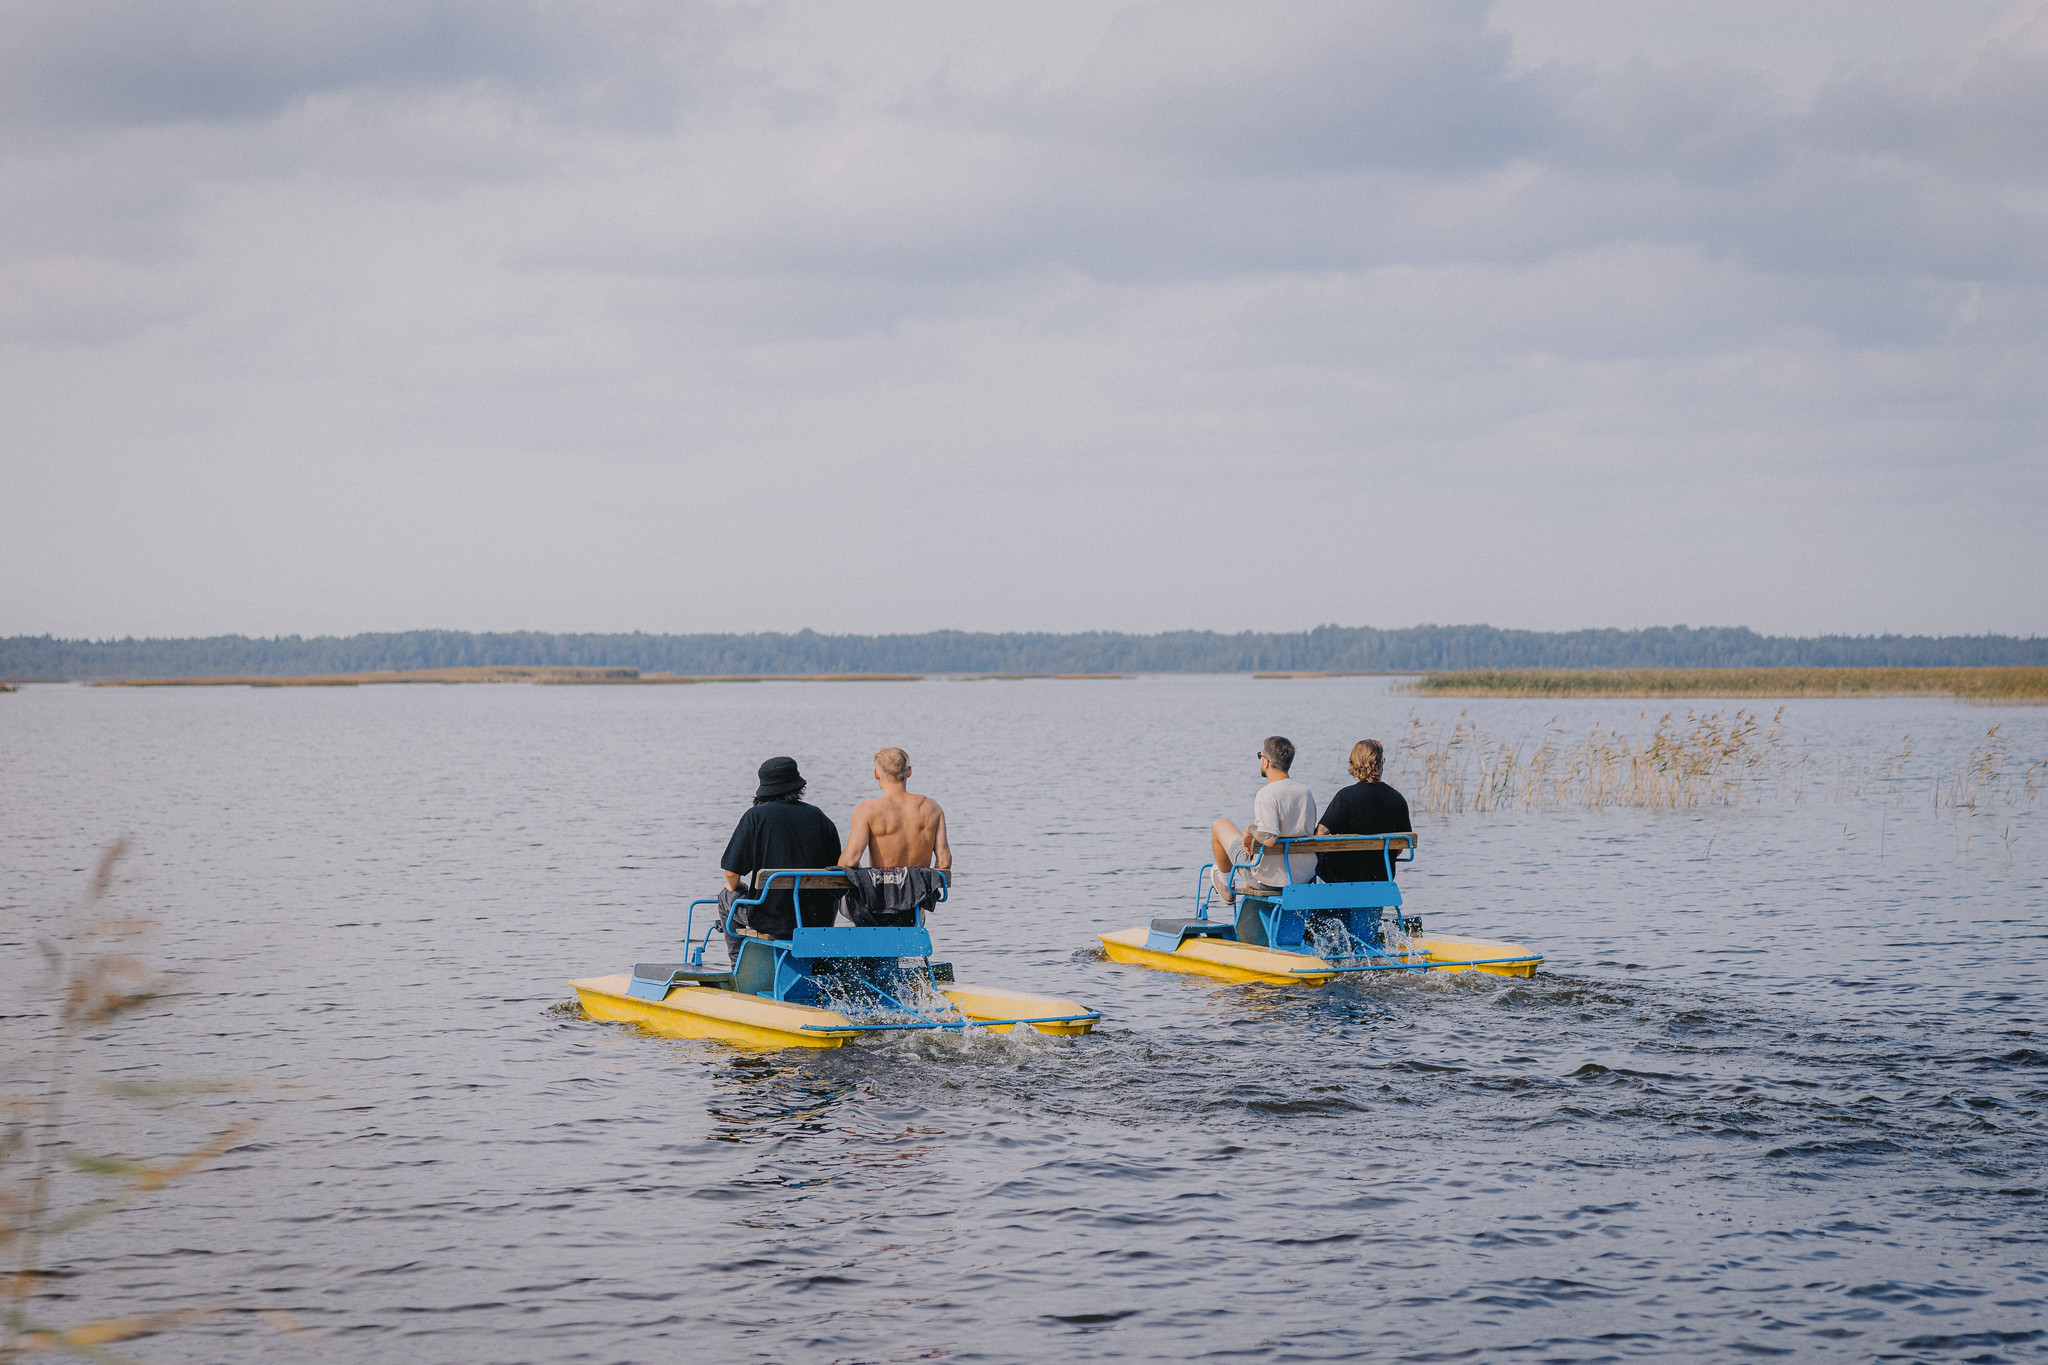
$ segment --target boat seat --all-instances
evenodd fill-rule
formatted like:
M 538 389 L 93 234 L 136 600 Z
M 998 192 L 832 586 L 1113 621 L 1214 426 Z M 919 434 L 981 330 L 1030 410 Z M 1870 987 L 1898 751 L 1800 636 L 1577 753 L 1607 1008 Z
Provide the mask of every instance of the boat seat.
M 1166 917 L 1156 917 L 1151 920 L 1150 927 L 1153 932 L 1184 932 L 1192 936 L 1206 936 L 1227 934 L 1234 931 L 1232 923 L 1227 920 L 1215 919 Z
M 1236 928 L 1231 920 L 1175 917 L 1155 917 L 1150 922 L 1147 946 L 1157 951 L 1174 952 L 1187 938 L 1206 937 L 1236 938 Z
M 691 966 L 687 963 L 635 963 L 632 970 L 627 994 L 641 999 L 662 1000 L 676 984 L 691 984 L 730 989 L 733 983 L 732 972 Z

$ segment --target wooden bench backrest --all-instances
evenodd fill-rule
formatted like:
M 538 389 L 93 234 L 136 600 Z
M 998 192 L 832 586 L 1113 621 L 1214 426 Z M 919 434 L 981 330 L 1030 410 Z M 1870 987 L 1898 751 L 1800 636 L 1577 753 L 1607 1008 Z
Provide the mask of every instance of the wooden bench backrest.
M 779 892 L 800 889 L 804 891 L 823 890 L 836 892 L 848 889 L 845 870 L 825 869 L 762 869 L 753 874 L 749 884 L 750 888 L 758 893 L 773 874 L 797 873 L 797 876 L 781 875 L 773 884 L 773 889 Z
M 1306 837 L 1288 840 L 1286 845 L 1294 854 L 1315 854 L 1348 852 L 1381 851 L 1391 844 L 1394 850 L 1413 849 L 1415 842 L 1413 836 L 1334 836 Z M 1278 845 L 1268 852 L 1276 856 L 1280 850 Z

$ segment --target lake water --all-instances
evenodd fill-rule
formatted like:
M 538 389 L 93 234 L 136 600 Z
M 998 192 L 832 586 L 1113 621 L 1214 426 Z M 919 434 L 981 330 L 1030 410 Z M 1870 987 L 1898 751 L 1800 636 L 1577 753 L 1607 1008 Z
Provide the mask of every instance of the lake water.
M 2000 726 L 2021 759 L 2048 757 L 2048 711 L 1919 700 L 1791 703 L 1788 735 L 1826 764 L 1871 764 L 1910 732 L 1914 755 L 1893 787 L 1815 776 L 1806 797 L 1684 812 L 1574 811 L 1427 818 L 1405 893 L 1432 930 L 1527 942 L 1549 958 L 1533 981 L 1375 974 L 1312 992 L 1228 985 L 1105 962 L 1092 935 L 1186 905 L 1211 818 L 1248 810 L 1263 735 L 1290 734 L 1318 798 L 1335 791 L 1350 742 L 1465 712 L 1496 736 L 1636 724 L 1641 702 L 1416 701 L 1377 678 L 1268 681 L 1231 677 L 1078 682 L 122 690 L 43 686 L 0 698 L 0 898 L 10 1066 L 17 1080 L 37 1055 L 38 934 L 58 933 L 100 846 L 132 836 L 114 901 L 158 921 L 149 956 L 177 974 L 177 994 L 98 1037 L 92 1063 L 122 1077 L 238 1076 L 257 1088 L 133 1122 L 105 1141 L 154 1156 L 250 1115 L 263 1127 L 218 1164 L 55 1246 L 50 1318 L 205 1304 L 222 1314 L 122 1349 L 141 1361 L 892 1361 L 1798 1358 L 2002 1361 L 2048 1359 L 2047 833 L 2040 799 L 1935 807 L 1932 776 Z M 959 881 L 933 932 L 961 976 L 1069 995 L 1106 1015 L 1088 1039 L 887 1037 L 820 1054 L 754 1054 L 583 1020 L 565 982 L 674 953 L 686 900 L 716 886 L 715 860 L 766 756 L 794 754 L 842 829 L 877 747 L 899 743 L 948 811 Z

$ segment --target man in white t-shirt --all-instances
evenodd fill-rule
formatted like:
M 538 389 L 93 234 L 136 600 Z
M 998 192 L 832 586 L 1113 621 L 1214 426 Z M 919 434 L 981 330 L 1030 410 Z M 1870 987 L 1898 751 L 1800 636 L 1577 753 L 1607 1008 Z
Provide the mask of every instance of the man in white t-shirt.
M 1242 832 L 1228 819 L 1217 819 L 1212 826 L 1213 882 L 1225 905 L 1235 902 L 1229 883 L 1230 868 L 1239 850 L 1248 858 L 1256 845 L 1270 850 L 1259 866 L 1246 874 L 1254 883 L 1270 888 L 1314 881 L 1317 858 L 1312 854 L 1289 854 L 1284 860 L 1275 845 L 1279 838 L 1312 836 L 1317 826 L 1317 805 L 1308 787 L 1288 776 L 1296 747 L 1285 737 L 1273 736 L 1265 740 L 1259 755 L 1260 772 L 1266 783 L 1255 796 L 1252 821 Z

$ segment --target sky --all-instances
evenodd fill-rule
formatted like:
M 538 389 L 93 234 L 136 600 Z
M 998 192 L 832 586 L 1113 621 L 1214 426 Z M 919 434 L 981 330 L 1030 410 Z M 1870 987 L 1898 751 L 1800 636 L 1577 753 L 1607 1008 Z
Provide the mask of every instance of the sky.
M 419 628 L 578 631 L 1262 630 L 1480 622 L 1525 629 L 1743 624 L 1774 634 L 2048 632 L 2048 0 L 1418 0 L 1414 3 L 834 3 L 0 0 L 0 635 L 312 634 Z

